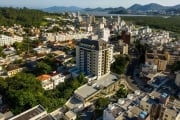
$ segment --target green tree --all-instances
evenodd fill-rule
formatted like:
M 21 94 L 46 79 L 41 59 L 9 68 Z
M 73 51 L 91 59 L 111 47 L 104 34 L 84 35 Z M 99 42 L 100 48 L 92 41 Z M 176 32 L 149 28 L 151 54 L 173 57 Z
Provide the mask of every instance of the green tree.
M 80 74 L 77 78 L 81 85 L 82 84 L 86 83 L 85 77 L 83 73 L 80 73 Z
M 123 98 L 127 97 L 128 91 L 123 87 L 121 87 L 117 92 L 116 94 L 118 96 L 116 97 Z
M 39 92 L 43 92 L 40 82 L 31 74 L 21 73 L 20 73 L 15 76 L 16 77 L 10 78 L 9 78 L 6 80 L 8 85 L 6 89 L 6 96 L 8 103 L 11 107 L 11 110 L 16 114 L 32 107 L 38 104 L 37 101 L 35 94 L 36 96 L 37 91 Z
M 72 86 L 72 90 L 73 88 L 74 90 L 78 88 L 80 85 L 80 81 L 79 83 L 78 79 L 73 79 L 75 80 L 72 80 L 70 84 Z
M 127 56 L 119 56 L 115 58 L 115 62 L 111 65 L 111 71 L 118 74 L 124 74 L 126 70 L 126 68 L 128 64 L 128 63 L 130 60 L 131 59 Z
M 96 102 L 95 104 L 96 108 L 101 109 L 102 109 L 106 108 L 109 103 L 110 103 L 108 99 L 106 98 L 99 98 Z
M 107 107 L 110 102 L 107 98 L 101 98 L 97 99 L 97 101 L 95 103 L 95 112 L 96 118 L 98 118 L 102 116 L 103 114 L 103 110 Z
M 51 72 L 52 70 L 51 66 L 47 64 L 46 63 L 41 61 L 42 62 L 38 62 L 35 70 L 37 75 L 46 74 Z
M 45 58 L 44 57 L 42 61 L 50 66 L 51 66 L 51 67 L 54 71 L 57 67 L 55 60 L 55 56 L 51 54 L 48 54 Z
M 1 47 L 0 45 L 0 55 L 1 57 L 5 55 L 2 53 L 3 49 L 2 45 Z
M 1 95 L 3 93 L 5 93 L 5 91 L 8 86 L 8 85 L 4 78 L 0 77 L 0 91 Z
M 73 92 L 73 89 L 72 88 L 68 88 L 64 90 L 64 97 L 65 99 L 69 99 Z

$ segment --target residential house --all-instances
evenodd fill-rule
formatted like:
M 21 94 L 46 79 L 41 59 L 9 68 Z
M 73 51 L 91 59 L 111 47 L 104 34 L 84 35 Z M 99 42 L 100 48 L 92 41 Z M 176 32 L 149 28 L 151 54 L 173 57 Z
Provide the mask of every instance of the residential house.
M 9 64 L 6 68 L 8 77 L 12 77 L 18 73 L 23 71 L 25 68 L 19 65 L 13 64 Z
M 54 85 L 52 81 L 51 80 L 51 76 L 46 74 L 42 75 L 41 75 L 36 78 L 41 82 L 43 89 L 48 90 L 52 90 L 54 87 Z
M 151 51 L 146 51 L 145 56 L 145 63 L 148 63 L 157 65 L 157 70 L 160 71 L 165 71 L 166 69 L 166 67 L 168 63 L 169 54 L 166 52 L 165 53 L 155 50 L 154 51 L 150 50 Z
M 43 89 L 47 90 L 51 90 L 55 88 L 55 87 L 61 83 L 63 83 L 65 79 L 65 76 L 61 74 L 55 73 L 54 73 L 50 75 L 46 74 L 38 76 L 37 79 L 41 82 Z

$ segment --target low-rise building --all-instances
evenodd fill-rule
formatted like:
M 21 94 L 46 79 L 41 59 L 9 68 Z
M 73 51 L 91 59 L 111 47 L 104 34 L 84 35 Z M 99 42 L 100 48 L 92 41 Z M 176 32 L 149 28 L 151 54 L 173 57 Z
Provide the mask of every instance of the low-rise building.
M 176 99 L 173 101 L 171 101 L 167 103 L 167 105 L 162 108 L 161 111 L 160 119 L 165 120 L 180 120 L 180 101 Z
M 139 107 L 138 108 L 139 101 L 140 101 L 142 97 L 144 97 L 145 94 L 140 92 L 138 89 L 136 92 L 135 90 L 135 94 L 130 94 L 126 97 L 128 98 L 120 98 L 117 103 L 112 104 L 112 103 L 107 106 L 109 107 L 105 109 L 103 113 L 103 120 L 124 120 L 128 119 L 132 120 L 130 119 L 141 120 L 150 120 L 150 116 L 148 112 L 144 110 Z
M 53 81 L 54 85 L 55 86 L 59 85 L 59 84 L 64 82 L 65 78 L 65 76 L 61 74 L 56 73 L 51 75 L 51 80 Z
M 43 89 L 47 90 L 51 90 L 55 88 L 56 88 L 57 84 L 58 86 L 59 84 L 64 82 L 65 78 L 65 76 L 61 74 L 56 73 L 49 75 L 47 74 L 41 75 L 36 78 L 41 82 Z
M 180 111 L 179 113 L 180 107 L 180 101 L 176 100 L 172 101 L 169 100 L 170 96 L 169 95 L 165 93 L 160 93 L 155 91 L 151 92 L 153 93 L 147 94 L 137 91 L 135 91 L 135 94 L 130 94 L 126 97 L 128 98 L 123 98 L 119 99 L 117 103 L 112 104 L 112 103 L 108 105 L 108 108 L 104 110 L 103 115 L 103 120 L 159 120 L 179 120 L 180 118 Z
M 46 74 L 42 75 L 41 75 L 36 78 L 41 82 L 43 89 L 48 90 L 52 90 L 54 87 L 53 82 L 51 80 L 51 76 Z
M 90 36 L 90 33 L 79 33 L 69 34 L 65 34 L 61 33 L 63 34 L 57 33 L 44 33 L 43 35 L 42 33 L 42 38 L 47 41 L 51 41 L 52 43 L 52 41 L 63 42 L 75 39 L 77 40 L 85 38 L 89 38 L 87 37 Z
M 142 72 L 152 73 L 156 73 L 157 71 L 157 65 L 146 63 L 142 65 Z
M 34 53 L 41 54 L 47 54 L 51 52 L 51 49 L 49 48 L 43 47 L 40 47 L 32 49 L 36 52 Z
M 0 35 L 0 46 L 11 45 L 13 45 L 13 43 L 18 42 L 22 42 L 23 41 L 23 37 L 17 36 L 12 36 Z
M 180 51 L 172 51 L 174 52 L 169 52 L 169 54 L 168 65 L 172 65 L 178 61 L 180 61 Z
M 65 113 L 64 118 L 66 120 L 76 120 L 77 116 L 76 113 L 73 112 L 73 111 L 69 111 Z
M 43 106 L 39 105 L 38 105 L 34 107 L 19 114 L 9 119 L 10 120 L 54 120 L 47 112 L 44 108 Z
M 166 68 L 168 61 L 169 54 L 167 52 L 165 53 L 160 52 L 156 50 L 152 51 L 146 51 L 145 58 L 145 63 L 147 63 L 157 65 L 157 70 L 160 71 L 165 71 L 166 69 Z
M 128 49 L 129 51 L 128 46 L 128 44 L 123 44 L 122 47 L 122 51 L 119 52 L 122 53 L 124 55 L 128 55 Z
M 81 110 L 81 109 L 86 107 L 90 105 L 101 96 L 101 97 L 106 95 L 115 93 L 119 88 L 122 79 L 126 79 L 122 76 L 123 77 L 119 77 L 113 74 L 110 74 L 106 75 L 97 80 L 88 80 L 90 81 L 86 84 L 82 86 L 75 90 L 73 97 L 66 103 L 66 105 L 70 110 L 77 111 Z
M 23 71 L 25 68 L 19 65 L 11 64 L 9 64 L 6 69 L 8 77 L 12 77 L 18 73 Z

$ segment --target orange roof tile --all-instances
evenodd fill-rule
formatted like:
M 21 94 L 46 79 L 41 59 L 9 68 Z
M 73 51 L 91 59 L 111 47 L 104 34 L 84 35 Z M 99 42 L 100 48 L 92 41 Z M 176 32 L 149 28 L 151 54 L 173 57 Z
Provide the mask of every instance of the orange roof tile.
M 43 81 L 50 79 L 52 77 L 50 75 L 44 74 L 45 75 L 41 75 L 37 77 L 38 80 Z

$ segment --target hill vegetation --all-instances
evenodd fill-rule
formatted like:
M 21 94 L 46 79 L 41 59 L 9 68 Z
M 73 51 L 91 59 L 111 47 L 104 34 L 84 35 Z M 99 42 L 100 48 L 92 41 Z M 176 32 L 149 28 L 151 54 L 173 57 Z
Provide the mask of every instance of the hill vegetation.
M 121 18 L 124 19 L 126 21 L 128 21 L 134 24 L 139 25 L 145 26 L 149 26 L 153 28 L 166 30 L 169 31 L 175 32 L 179 34 L 180 34 L 180 16 L 172 16 L 167 18 L 159 16 L 141 16 L 143 17 L 137 16 L 139 17 L 133 16 L 128 16 L 130 17 L 125 16 Z
M 5 8 L 0 8 L 0 25 L 9 26 L 11 26 L 15 24 L 19 24 L 25 26 L 25 27 L 34 26 L 38 26 L 42 24 L 40 23 L 42 23 L 44 19 L 43 19 L 45 15 L 50 15 L 50 14 L 43 12 L 39 10 L 35 10 L 26 8 L 13 8 L 9 7 L 11 8 L 3 7 Z

